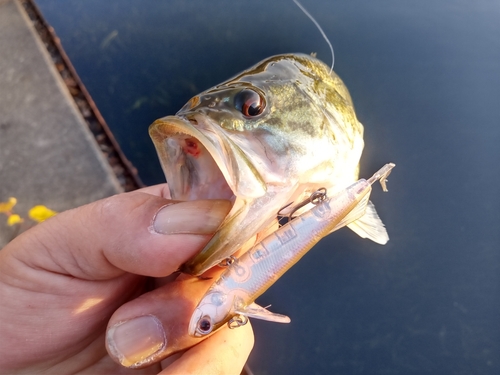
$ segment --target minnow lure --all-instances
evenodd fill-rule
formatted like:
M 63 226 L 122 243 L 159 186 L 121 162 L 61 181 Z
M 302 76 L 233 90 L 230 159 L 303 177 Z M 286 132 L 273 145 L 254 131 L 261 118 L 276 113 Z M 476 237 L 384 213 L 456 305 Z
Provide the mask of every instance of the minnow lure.
M 372 184 L 378 179 L 386 192 L 386 178 L 396 164 L 388 163 L 367 180 L 361 179 L 329 198 L 326 195 L 326 189 L 320 189 L 311 196 L 307 203 L 314 203 L 314 207 L 298 216 L 267 237 L 238 259 L 234 259 L 220 277 L 210 288 L 199 303 L 191 318 L 188 331 L 191 336 L 200 337 L 207 335 L 227 323 L 233 328 L 247 323 L 249 317 L 283 323 L 290 323 L 290 318 L 284 315 L 273 313 L 255 303 L 254 300 L 263 293 L 317 243 L 321 239 L 328 234 L 356 220 L 367 212 Z M 291 209 L 292 213 L 304 206 L 303 202 Z

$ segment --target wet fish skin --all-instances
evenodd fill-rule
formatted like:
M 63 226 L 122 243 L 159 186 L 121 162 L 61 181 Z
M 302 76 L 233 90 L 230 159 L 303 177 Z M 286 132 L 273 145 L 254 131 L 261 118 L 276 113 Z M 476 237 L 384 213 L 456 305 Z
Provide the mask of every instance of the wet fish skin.
M 174 116 L 169 116 L 152 123 L 150 133 L 159 155 L 173 198 L 178 200 L 218 198 L 235 200 L 233 208 L 213 238 L 201 252 L 181 267 L 183 272 L 198 275 L 232 254 L 249 239 L 269 226 L 280 208 L 291 202 L 301 200 L 322 185 L 333 193 L 357 180 L 359 160 L 363 149 L 363 127 L 357 120 L 351 98 L 341 79 L 317 58 L 303 54 L 284 54 L 268 58 L 233 78 L 194 97 Z M 351 225 L 360 235 L 371 238 L 380 243 L 385 243 L 388 238 L 382 223 L 371 204 L 365 223 L 362 219 Z M 263 111 L 255 116 L 245 116 L 236 104 L 244 89 L 258 93 L 263 102 Z M 195 140 L 196 152 L 189 145 Z

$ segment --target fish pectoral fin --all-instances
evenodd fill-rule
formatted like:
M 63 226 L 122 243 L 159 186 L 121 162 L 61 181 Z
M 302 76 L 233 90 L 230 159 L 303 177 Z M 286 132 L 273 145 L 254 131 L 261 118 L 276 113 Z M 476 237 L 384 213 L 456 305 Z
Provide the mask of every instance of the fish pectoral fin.
M 285 315 L 274 313 L 259 305 L 255 303 L 253 303 L 240 310 L 236 311 L 236 313 L 247 317 L 274 322 L 281 323 L 290 323 L 290 318 Z
M 357 220 L 346 225 L 362 238 L 367 238 L 379 244 L 383 245 L 387 243 L 389 239 L 387 232 L 384 225 L 379 217 L 377 213 L 374 204 L 368 201 L 365 214 Z
M 366 194 L 354 208 L 329 232 L 331 233 L 337 230 L 342 228 L 347 225 L 349 225 L 362 217 L 366 213 L 367 207 L 370 203 L 369 198 L 370 194 Z

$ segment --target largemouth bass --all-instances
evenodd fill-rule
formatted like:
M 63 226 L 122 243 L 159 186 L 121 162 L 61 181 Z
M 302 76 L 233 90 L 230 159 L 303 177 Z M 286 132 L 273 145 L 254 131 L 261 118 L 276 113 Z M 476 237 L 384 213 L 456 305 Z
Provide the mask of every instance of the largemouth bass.
M 364 215 L 373 183 L 379 179 L 385 192 L 386 191 L 385 180 L 395 165 L 391 163 L 385 165 L 368 180 L 362 179 L 342 190 L 332 197 L 327 199 L 326 193 L 318 191 L 313 201 L 317 205 L 289 222 L 267 237 L 231 264 L 211 287 L 200 301 L 191 318 L 188 331 L 191 336 L 204 337 L 228 322 L 231 328 L 246 324 L 248 317 L 283 323 L 290 323 L 290 318 L 284 315 L 273 313 L 255 303 L 255 299 L 263 293 L 289 269 L 296 263 L 321 239 L 327 234 L 340 228 Z
M 173 198 L 177 200 L 211 199 L 230 199 L 233 203 L 232 209 L 214 236 L 202 251 L 180 268 L 184 273 L 199 275 L 232 254 L 251 238 L 266 231 L 273 224 L 280 209 L 291 202 L 302 200 L 320 187 L 325 187 L 333 195 L 358 179 L 358 167 L 363 147 L 363 127 L 357 119 L 349 92 L 343 82 L 329 67 L 314 57 L 302 54 L 284 54 L 268 58 L 233 78 L 195 96 L 174 116 L 165 117 L 154 122 L 149 131 L 155 146 Z M 384 244 L 388 241 L 387 233 L 372 204 L 368 203 L 365 214 L 348 226 L 362 237 Z

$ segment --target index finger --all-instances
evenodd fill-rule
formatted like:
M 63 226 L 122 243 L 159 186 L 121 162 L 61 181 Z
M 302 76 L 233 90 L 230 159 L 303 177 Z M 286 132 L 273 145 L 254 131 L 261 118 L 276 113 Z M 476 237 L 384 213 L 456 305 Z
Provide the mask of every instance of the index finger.
M 219 200 L 207 200 L 180 202 L 165 199 L 167 185 L 163 184 L 137 191 L 117 195 L 74 209 L 61 213 L 38 225 L 14 239 L 2 255 L 7 256 L 12 249 L 16 249 L 16 257 L 33 268 L 42 269 L 88 280 L 101 280 L 116 277 L 125 272 L 146 276 L 160 277 L 168 275 L 176 270 L 179 266 L 197 253 L 209 240 L 229 211 L 231 206 L 229 201 Z
M 136 190 L 134 191 L 138 192 L 142 192 L 148 194 L 154 195 L 165 198 L 166 199 L 171 199 L 170 189 L 169 191 L 168 183 L 161 183 L 163 184 L 159 184 L 146 187 Z

